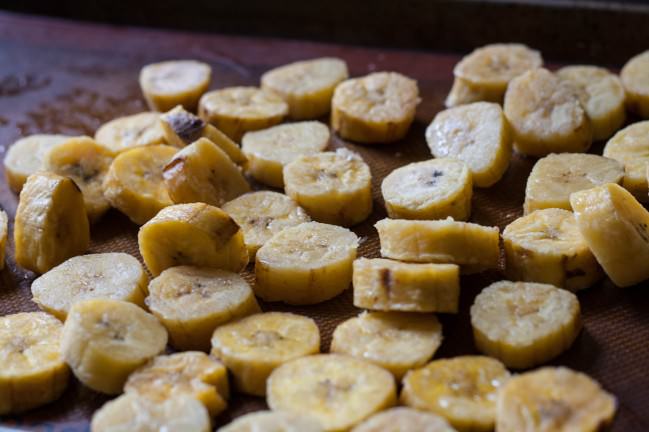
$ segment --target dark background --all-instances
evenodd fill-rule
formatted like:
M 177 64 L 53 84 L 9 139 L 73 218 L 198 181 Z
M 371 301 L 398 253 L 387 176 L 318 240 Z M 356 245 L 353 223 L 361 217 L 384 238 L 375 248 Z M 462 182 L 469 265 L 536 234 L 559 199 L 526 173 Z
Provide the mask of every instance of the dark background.
M 282 1 L 236 0 L 153 0 L 131 1 L 107 0 L 61 0 L 55 1 L 11 0 L 0 2 L 0 8 L 13 11 L 124 25 L 143 26 L 256 36 L 272 36 L 371 46 L 464 52 L 489 42 L 518 41 L 542 50 L 546 58 L 603 64 L 618 67 L 631 56 L 646 49 L 649 42 L 649 2 L 640 0 L 610 1 L 545 0 L 529 1 L 497 0 L 482 1 L 460 0 L 383 0 L 365 1 L 343 0 L 286 0 Z

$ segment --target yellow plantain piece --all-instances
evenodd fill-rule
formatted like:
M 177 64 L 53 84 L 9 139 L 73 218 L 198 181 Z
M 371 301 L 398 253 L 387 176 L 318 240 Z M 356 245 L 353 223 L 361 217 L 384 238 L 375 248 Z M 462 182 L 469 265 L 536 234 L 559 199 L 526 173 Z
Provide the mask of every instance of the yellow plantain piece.
M 15 257 L 17 264 L 36 273 L 44 273 L 71 257 L 85 252 L 89 246 L 90 239 L 89 224 L 81 190 L 71 179 L 47 172 L 40 172 L 30 176 L 22 189 L 15 218 L 14 233 Z
M 389 371 L 399 380 L 410 370 L 425 365 L 433 356 L 442 342 L 442 326 L 434 315 L 396 312 L 362 312 L 359 316 L 348 319 L 337 326 L 333 334 L 330 351 L 334 353 L 344 354 L 371 362 Z
M 387 371 L 368 362 L 347 356 L 335 354 L 322 354 L 298 358 L 286 363 L 274 370 L 267 382 L 267 401 L 270 408 L 275 411 L 284 411 L 309 415 L 319 421 L 326 432 L 339 432 L 346 431 L 375 413 L 396 404 L 396 387 L 393 376 Z
M 311 220 L 304 210 L 288 196 L 273 191 L 259 191 L 247 193 L 223 205 L 222 209 L 231 216 L 243 231 L 245 243 L 251 260 L 255 258 L 257 250 L 275 235 L 287 228 L 292 227 Z
M 314 222 L 308 222 L 281 231 L 265 243 L 257 252 L 255 266 L 256 283 L 254 289 L 256 295 L 267 301 L 280 301 L 295 305 L 314 304 L 333 298 L 349 287 L 352 279 L 352 264 L 357 255 L 358 237 L 352 232 L 342 227 Z
M 457 106 L 479 102 L 489 102 L 502 104 L 504 96 L 504 91 L 500 90 L 491 90 L 487 88 L 474 85 L 464 79 L 455 77 L 451 89 L 444 102 L 444 107 L 449 108 L 457 107 Z
M 592 432 L 604 430 L 612 421 L 618 406 L 615 397 L 603 390 L 599 384 L 585 374 L 571 370 L 565 367 L 547 367 L 513 377 L 504 385 L 498 396 L 496 430 L 502 432 L 536 431 L 541 432 L 567 432 L 571 431 Z
M 176 107 L 160 116 L 159 124 L 168 143 L 176 147 L 182 148 L 196 141 L 201 138 L 205 138 L 209 140 L 219 147 L 236 164 L 241 165 L 246 162 L 246 158 L 237 144 L 226 135 L 215 127 L 207 123 L 202 119 L 196 115 L 186 110 L 181 105 Z
M 133 148 L 167 143 L 162 127 L 159 122 L 160 114 L 156 112 L 142 112 L 135 114 L 116 118 L 102 125 L 95 133 L 94 138 L 97 143 L 105 148 L 112 153 L 117 154 Z
M 578 88 L 569 81 L 562 80 L 556 75 L 545 69 L 533 69 L 512 80 L 507 89 L 504 102 L 504 112 L 511 127 L 515 150 L 521 154 L 541 157 L 551 153 L 572 152 L 585 152 L 590 148 L 592 141 L 592 125 L 587 113 L 580 100 Z
M 411 163 L 396 169 L 385 177 L 381 185 L 381 190 L 389 217 L 397 219 L 443 219 L 447 217 L 451 217 L 456 220 L 468 220 L 471 212 L 472 184 L 472 175 L 467 165 L 460 160 L 442 158 L 419 162 Z
M 449 359 L 434 360 L 423 368 L 411 371 L 404 377 L 400 401 L 404 405 L 417 409 L 432 412 L 445 418 L 457 430 L 463 432 L 485 432 L 493 430 L 496 414 L 496 400 L 498 392 L 511 376 L 502 363 L 493 358 L 480 356 L 460 356 Z
M 113 161 L 103 183 L 104 194 L 112 206 L 118 209 L 138 225 L 142 225 L 157 214 L 163 208 L 173 204 L 170 198 L 163 181 L 163 168 L 175 154 L 178 149 L 167 145 L 154 145 L 131 149 L 119 154 Z
M 220 206 L 244 193 L 249 191 L 250 187 L 239 168 L 222 149 L 206 138 L 199 138 L 198 140 L 177 152 L 163 169 L 163 178 L 170 197 L 174 203 L 192 203 L 201 202 L 216 206 Z
M 610 138 L 624 124 L 626 116 L 625 111 L 625 90 L 618 76 L 601 67 L 591 66 L 569 66 L 559 69 L 556 73 L 559 78 L 570 82 L 577 87 L 580 100 L 591 122 L 593 131 L 593 140 L 598 141 Z
M 603 151 L 603 156 L 613 159 L 621 163 L 624 167 L 624 176 L 622 185 L 640 201 L 645 202 L 649 202 L 648 193 L 649 190 L 646 173 L 646 168 L 649 163 L 649 121 L 642 121 L 630 125 L 616 133 L 607 143 Z
M 379 235 L 382 257 L 405 261 L 417 262 L 450 263 L 459 265 L 462 271 L 468 273 L 497 268 L 500 253 L 499 242 L 499 229 L 495 227 L 488 227 L 471 223 L 455 221 L 450 218 L 445 220 L 431 221 L 422 221 L 387 219 L 381 220 L 374 225 Z
M 266 396 L 266 382 L 272 371 L 281 365 L 296 358 L 318 353 L 320 348 L 320 336 L 318 327 L 312 319 L 291 313 L 269 312 L 252 315 L 219 327 L 215 330 L 211 340 L 213 356 L 221 360 L 233 375 L 235 387 L 241 392 L 258 396 Z
M 157 400 L 131 393 L 127 393 L 106 403 L 94 413 L 90 428 L 91 432 L 160 432 L 164 431 L 183 432 L 207 432 L 212 431 L 210 417 L 207 410 L 202 403 L 190 396 L 174 396 L 161 402 Z
M 233 219 L 219 208 L 202 203 L 172 205 L 162 210 L 152 219 L 140 228 L 138 235 L 139 250 L 147 267 L 154 277 L 169 267 L 184 265 L 218 268 L 235 272 L 242 270 L 248 264 L 248 253 L 244 241 L 243 232 Z
M 227 408 L 226 400 L 229 396 L 229 388 L 227 370 L 223 364 L 202 352 L 187 351 L 168 355 L 159 355 L 132 373 L 128 378 L 124 387 L 125 393 L 133 393 L 162 403 L 179 395 L 192 397 L 204 404 L 212 418 Z
M 591 154 L 562 153 L 560 154 L 551 154 L 538 160 L 535 164 L 528 178 L 525 192 L 524 213 L 528 214 L 537 210 L 549 208 L 558 208 L 572 211 L 569 198 L 572 193 L 608 183 L 621 183 L 624 176 L 624 168 L 621 163 L 613 159 Z
M 331 120 L 332 128 L 344 139 L 364 143 L 388 143 L 400 140 L 406 135 L 414 119 L 416 108 L 420 101 L 418 86 L 416 81 L 396 72 L 377 72 L 359 78 L 349 79 L 339 84 L 334 91 L 331 110 Z
M 148 308 L 167 329 L 170 337 L 170 343 L 176 350 L 195 350 L 208 351 L 210 347 L 210 338 L 217 327 L 223 324 L 261 311 L 249 284 L 240 275 L 223 270 L 185 266 L 167 268 L 149 284 L 149 295 L 145 301 Z
M 218 429 L 217 432 L 254 432 L 258 431 L 263 432 L 324 432 L 318 421 L 303 414 L 278 411 L 258 411 L 252 413 L 246 414 L 237 418 L 230 423 Z
M 0 415 L 21 413 L 57 400 L 67 387 L 69 379 L 69 369 L 60 354 L 60 347 L 62 324 L 57 319 L 43 312 L 24 312 L 0 317 L 0 359 L 2 367 L 0 369 Z
M 649 259 L 649 213 L 628 191 L 616 184 L 607 184 L 590 189 L 573 193 L 570 199 L 580 231 L 588 246 L 613 283 L 621 287 L 631 286 L 649 278 L 649 268 L 646 264 Z
M 465 99 L 469 102 L 488 101 L 501 103 L 508 85 L 515 78 L 530 70 L 542 67 L 543 61 L 540 53 L 522 44 L 510 43 L 497 43 L 477 48 L 461 60 L 455 67 L 453 71 L 455 78 L 454 88 L 458 85 L 457 94 L 464 97 L 457 97 L 457 102 L 462 103 Z
M 626 98 L 626 105 L 629 110 L 639 116 L 645 119 L 649 119 L 649 80 L 648 76 L 649 68 L 649 51 L 646 51 L 633 57 L 625 64 L 620 73 L 621 80 L 625 90 Z
M 128 377 L 133 371 L 164 350 L 167 342 L 167 332 L 155 317 L 132 303 L 108 299 L 91 299 L 75 303 L 70 310 L 63 329 L 61 348 L 62 355 L 76 376 L 83 384 L 96 391 L 108 394 L 120 394 Z
M 360 258 L 354 261 L 353 268 L 353 287 L 354 295 L 353 302 L 356 307 L 374 310 L 390 311 L 457 313 L 460 293 L 459 267 L 454 264 L 408 263 L 378 258 L 374 259 Z
M 476 347 L 482 352 L 500 360 L 509 367 L 520 369 L 532 367 L 549 361 L 568 349 L 577 337 L 581 329 L 580 307 L 578 299 L 573 293 L 547 284 L 501 281 L 490 285 L 478 294 L 471 309 L 471 320 Z
M 506 274 L 509 279 L 519 281 L 546 283 L 572 291 L 588 288 L 602 278 L 602 272 L 594 256 L 580 232 L 573 213 L 567 210 L 550 208 L 536 211 L 515 220 L 506 227 L 502 234 L 506 259 Z
M 34 280 L 31 286 L 32 299 L 40 308 L 56 317 L 62 321 L 66 320 L 68 312 L 74 303 L 82 300 L 103 298 L 126 301 L 143 306 L 147 288 L 148 278 L 143 267 L 137 259 L 131 255 L 124 253 L 98 253 L 73 257 L 60 264 Z
M 347 64 L 342 59 L 325 57 L 296 62 L 275 68 L 263 74 L 261 78 L 261 85 L 262 89 L 278 94 L 289 106 L 289 116 L 293 119 L 313 119 L 324 116 L 329 112 L 334 91 L 337 85 L 348 78 Z
M 82 191 L 87 214 L 90 222 L 95 222 L 110 208 L 110 204 L 104 196 L 102 188 L 102 183 L 113 160 L 113 154 L 107 150 L 90 137 L 75 137 L 53 146 L 49 151 L 44 159 L 44 165 L 46 170 L 62 176 L 71 178 Z
M 315 220 L 319 222 L 344 226 L 353 226 L 365 220 L 372 213 L 371 172 L 369 167 L 359 155 L 341 147 L 334 152 L 325 152 L 300 156 L 284 167 L 283 172 L 286 194 L 293 199 Z
M 426 130 L 426 140 L 433 156 L 437 158 L 446 158 L 457 159 L 466 163 L 472 175 L 473 183 L 479 187 L 490 187 L 501 179 L 509 165 L 512 149 L 511 132 L 501 107 L 496 103 L 477 102 L 439 112 Z
M 242 140 L 242 149 L 248 160 L 247 169 L 248 173 L 258 181 L 267 185 L 278 188 L 284 188 L 283 168 L 301 156 L 318 154 L 328 146 L 330 139 L 329 129 L 325 124 L 315 121 L 304 121 L 279 125 L 258 131 L 246 133 Z
M 429 412 L 425 412 L 405 407 L 395 407 L 376 414 L 355 427 L 351 432 L 456 432 L 443 417 L 437 415 Z
M 9 147 L 4 159 L 4 164 L 5 176 L 8 186 L 15 192 L 19 194 L 27 178 L 31 175 L 44 169 L 44 159 L 50 148 L 71 138 L 70 136 L 49 134 L 37 134 L 22 138 L 15 142 Z
M 209 92 L 201 97 L 199 105 L 199 117 L 213 125 L 233 140 L 239 142 L 246 132 L 264 129 L 279 124 L 288 113 L 288 106 L 280 96 L 256 87 L 230 87 Z
M 169 110 L 180 104 L 187 109 L 192 111 L 196 110 L 199 99 L 209 88 L 211 77 L 211 67 L 207 64 L 192 60 L 174 60 L 146 65 L 141 71 L 139 77 L 139 83 L 143 94 L 150 108 L 155 111 L 164 112 Z

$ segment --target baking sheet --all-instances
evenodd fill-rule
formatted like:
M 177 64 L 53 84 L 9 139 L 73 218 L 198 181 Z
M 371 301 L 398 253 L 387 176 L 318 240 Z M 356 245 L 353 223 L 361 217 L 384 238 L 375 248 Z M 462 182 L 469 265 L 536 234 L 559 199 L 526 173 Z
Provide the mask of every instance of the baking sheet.
M 378 257 L 378 238 L 372 224 L 386 216 L 380 194 L 380 181 L 394 168 L 431 157 L 424 140 L 424 129 L 441 108 L 452 81 L 452 69 L 460 55 L 428 52 L 386 50 L 274 39 L 263 39 L 111 27 L 20 16 L 0 13 L 0 157 L 4 155 L 8 146 L 21 136 L 36 133 L 91 134 L 103 123 L 115 117 L 146 110 L 136 79 L 140 68 L 150 62 L 180 58 L 194 58 L 211 64 L 213 69 L 212 89 L 235 85 L 256 85 L 261 74 L 267 69 L 293 61 L 322 56 L 337 56 L 347 60 L 352 77 L 382 70 L 398 71 L 418 80 L 422 99 L 415 121 L 407 137 L 397 145 L 359 146 L 333 138 L 332 147 L 345 146 L 361 154 L 372 169 L 374 211 L 369 219 L 353 229 L 362 239 L 359 256 Z M 649 351 L 649 300 L 646 284 L 621 290 L 606 281 L 579 294 L 585 327 L 571 349 L 553 362 L 586 372 L 617 396 L 620 404 L 613 431 L 649 431 L 649 375 L 645 372 Z M 107 398 L 73 382 L 60 400 L 19 417 L 2 417 L 0 424 L 32 430 L 87 431 L 90 416 Z M 471 221 L 502 228 L 522 214 L 525 180 L 535 160 L 515 157 L 503 180 L 490 189 L 475 189 Z M 497 271 L 462 278 L 461 313 L 441 316 L 445 340 L 435 357 L 444 357 L 474 353 L 468 310 L 476 294 L 486 285 L 503 277 Z M 139 257 L 136 241 L 137 227 L 116 211 L 110 211 L 92 230 L 92 244 L 89 252 L 122 251 Z M 321 328 L 323 352 L 327 350 L 333 329 L 341 321 L 357 314 L 350 289 L 336 298 L 316 306 L 292 307 L 276 304 L 262 304 L 263 309 L 291 311 L 313 317 Z M 29 288 L 34 275 L 17 268 L 13 260 L 13 244 L 10 240 L 6 268 L 0 274 L 0 315 L 34 309 Z M 263 399 L 234 394 L 229 410 L 216 420 L 217 427 L 244 413 L 265 408 Z M 0 181 L 0 204 L 13 220 L 18 198 Z M 602 144 L 596 144 L 592 151 L 601 152 Z M 245 275 L 252 282 L 251 273 Z

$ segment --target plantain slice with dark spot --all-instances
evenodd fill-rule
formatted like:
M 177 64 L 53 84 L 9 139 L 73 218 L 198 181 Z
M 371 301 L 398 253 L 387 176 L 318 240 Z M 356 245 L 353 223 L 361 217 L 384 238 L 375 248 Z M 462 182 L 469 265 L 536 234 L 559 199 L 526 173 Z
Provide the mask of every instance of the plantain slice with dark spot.
M 181 106 L 176 106 L 175 108 L 162 115 L 160 119 L 160 123 L 165 137 L 170 144 L 181 148 L 194 142 L 200 138 L 207 138 L 223 150 L 235 164 L 243 165 L 247 160 L 238 145 L 222 132 L 214 126 L 206 122 L 201 118 L 186 110 Z

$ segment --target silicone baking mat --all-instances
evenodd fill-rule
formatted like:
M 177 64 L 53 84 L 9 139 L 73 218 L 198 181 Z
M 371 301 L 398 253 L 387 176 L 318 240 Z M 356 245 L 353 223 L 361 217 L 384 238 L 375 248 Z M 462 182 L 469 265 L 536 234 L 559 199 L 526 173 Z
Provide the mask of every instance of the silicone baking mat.
M 347 60 L 352 77 L 383 70 L 398 71 L 418 80 L 422 101 L 408 136 L 401 143 L 380 146 L 356 145 L 333 138 L 332 147 L 345 146 L 360 153 L 371 167 L 373 178 L 374 211 L 369 219 L 353 229 L 362 240 L 359 256 L 378 257 L 379 242 L 372 224 L 386 216 L 379 190 L 381 181 L 394 168 L 431 157 L 424 139 L 424 129 L 441 108 L 452 81 L 452 68 L 459 58 L 458 54 L 386 50 L 283 40 L 235 37 L 112 27 L 0 14 L 0 157 L 11 143 L 22 136 L 35 133 L 92 134 L 103 123 L 115 117 L 146 110 L 137 82 L 138 71 L 147 63 L 169 59 L 190 58 L 210 63 L 213 69 L 212 88 L 240 85 L 257 85 L 261 73 L 270 68 L 297 60 L 325 56 L 336 56 Z M 617 431 L 649 431 L 649 376 L 646 372 L 649 351 L 649 297 L 644 286 L 620 289 L 605 281 L 579 294 L 583 312 L 584 329 L 570 350 L 553 362 L 587 372 L 618 397 L 619 409 L 613 429 Z M 92 412 L 108 399 L 73 382 L 59 401 L 17 417 L 3 417 L 0 424 L 26 429 L 68 431 L 86 431 Z M 474 190 L 472 221 L 502 228 L 521 214 L 526 178 L 535 160 L 515 156 L 505 177 L 492 188 Z M 460 314 L 440 316 L 445 338 L 436 358 L 474 353 L 468 310 L 476 294 L 486 285 L 503 277 L 498 272 L 463 277 Z M 89 252 L 124 251 L 139 257 L 136 241 L 137 227 L 116 211 L 111 211 L 92 228 L 92 244 Z M 37 309 L 31 301 L 30 284 L 35 275 L 18 269 L 13 260 L 13 244 L 10 240 L 5 270 L 0 273 L 0 315 Z M 339 322 L 357 314 L 349 290 L 338 297 L 322 304 L 306 307 L 290 307 L 279 304 L 262 304 L 264 310 L 287 310 L 313 317 L 321 328 L 323 352 L 328 349 L 332 331 Z M 215 420 L 218 426 L 244 413 L 265 408 L 264 399 L 234 394 L 228 411 Z M 18 200 L 4 182 L 0 182 L 0 203 L 12 220 Z M 595 144 L 592 151 L 601 152 L 601 144 Z M 246 277 L 253 282 L 248 271 Z

